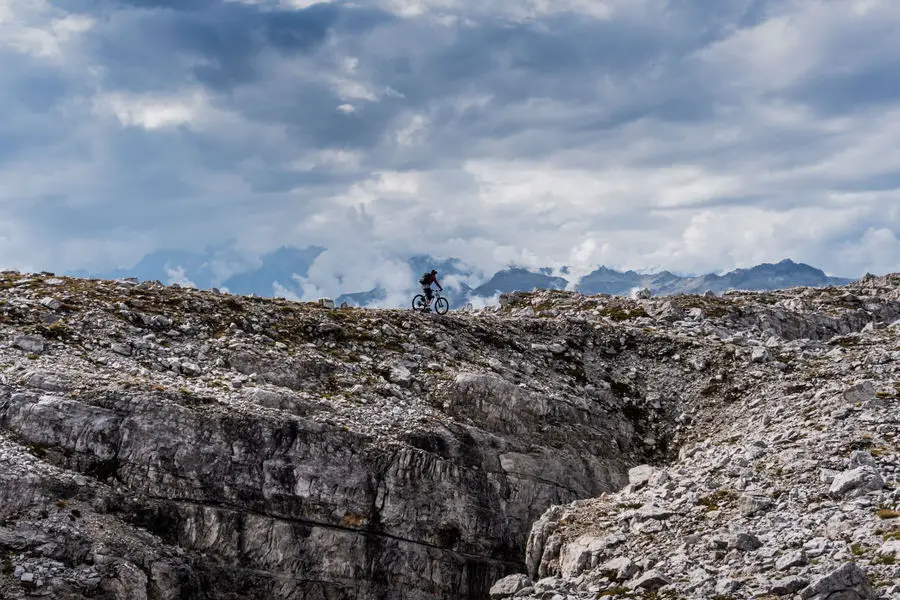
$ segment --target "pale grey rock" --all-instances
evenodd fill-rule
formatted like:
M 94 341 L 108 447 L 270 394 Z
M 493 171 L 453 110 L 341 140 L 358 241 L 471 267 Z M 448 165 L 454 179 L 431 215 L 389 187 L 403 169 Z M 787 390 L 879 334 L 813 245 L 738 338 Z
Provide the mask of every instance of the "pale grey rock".
M 114 353 L 125 356 L 130 356 L 132 352 L 131 345 L 127 344 L 115 342 L 111 344 L 110 348 Z
M 671 510 L 665 509 L 652 504 L 648 504 L 639 508 L 635 513 L 635 517 L 641 521 L 652 520 L 664 520 L 669 518 L 673 514 Z
M 498 600 L 512 597 L 522 590 L 531 586 L 531 581 L 525 574 L 515 574 L 506 577 L 498 581 L 490 588 L 489 595 L 492 600 Z
M 44 352 L 46 342 L 43 337 L 36 335 L 19 335 L 13 341 L 13 346 L 27 353 L 40 354 Z
M 74 386 L 74 382 L 68 377 L 61 374 L 49 372 L 30 372 L 24 378 L 23 383 L 28 387 L 49 392 L 65 392 L 71 390 Z
M 638 567 L 629 558 L 620 556 L 609 560 L 600 566 L 599 571 L 614 580 L 620 582 L 629 580 L 639 571 Z
M 804 600 L 873 600 L 877 597 L 868 580 L 867 574 L 854 563 L 847 563 L 832 572 L 813 580 L 811 584 L 799 593 Z
M 628 470 L 628 474 L 629 484 L 634 487 L 637 488 L 641 487 L 647 484 L 656 471 L 654 467 L 650 465 L 639 465 Z
M 593 536 L 586 535 L 578 538 L 572 542 L 565 545 L 561 551 L 560 560 L 560 572 L 563 577 L 570 578 L 578 575 L 584 571 L 596 565 L 596 557 L 605 546 L 604 539 Z
M 798 576 L 793 576 L 772 581 L 769 586 L 768 593 L 780 596 L 789 596 L 795 594 L 808 586 L 809 580 Z
M 754 347 L 751 352 L 750 359 L 750 363 L 766 363 L 772 361 L 772 356 L 768 348 L 760 346 L 761 347 Z
M 187 376 L 198 376 L 202 374 L 202 370 L 200 366 L 195 363 L 191 362 L 182 362 L 180 365 L 180 369 L 181 373 Z
M 860 403 L 865 402 L 874 398 L 877 391 L 874 385 L 871 381 L 862 381 L 844 390 L 843 395 L 844 400 L 850 403 Z
M 854 469 L 858 467 L 865 466 L 875 467 L 878 465 L 869 451 L 854 451 L 851 455 L 849 462 L 849 468 Z
M 801 549 L 784 555 L 777 559 L 775 565 L 778 570 L 782 571 L 801 566 L 806 565 L 808 561 L 807 560 L 806 553 Z
M 884 487 L 884 481 L 876 469 L 867 465 L 866 465 L 842 472 L 835 477 L 829 489 L 829 493 L 837 497 L 852 498 L 867 494 L 868 492 L 880 490 Z
M 328 309 L 334 309 L 335 307 L 335 303 L 333 299 L 327 298 L 323 298 L 319 300 L 319 304 L 325 308 Z
M 715 586 L 715 593 L 719 596 L 727 596 L 731 595 L 742 587 L 743 587 L 743 582 L 739 580 L 730 578 L 718 580 Z
M 764 496 L 744 493 L 739 500 L 739 507 L 741 514 L 747 517 L 759 514 L 768 510 L 774 505 L 770 498 Z
M 44 307 L 50 310 L 54 311 L 58 310 L 62 307 L 62 303 L 60 301 L 48 296 L 41 299 L 40 304 Z
M 388 378 L 390 382 L 406 387 L 411 384 L 412 374 L 409 369 L 402 365 L 396 365 L 391 367 Z
M 878 551 L 878 555 L 887 559 L 900 560 L 900 540 L 894 539 L 885 542 Z
M 648 571 L 626 584 L 631 589 L 645 589 L 650 591 L 654 591 L 672 582 L 665 574 L 658 570 L 653 569 Z

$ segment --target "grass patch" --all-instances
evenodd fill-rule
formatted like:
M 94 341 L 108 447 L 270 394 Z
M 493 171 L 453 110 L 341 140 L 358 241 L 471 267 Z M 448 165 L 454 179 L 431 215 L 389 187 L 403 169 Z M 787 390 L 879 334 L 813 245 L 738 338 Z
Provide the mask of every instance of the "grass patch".
M 900 512 L 892 509 L 884 508 L 879 508 L 875 513 L 878 518 L 886 520 L 887 519 L 894 519 L 900 517 Z
M 851 553 L 855 556 L 862 556 L 864 552 L 863 548 L 859 543 L 855 543 L 850 546 Z
M 718 490 L 712 494 L 699 498 L 695 504 L 706 507 L 708 512 L 719 510 L 723 504 L 730 502 L 736 498 L 736 493 L 730 490 Z
M 609 318 L 614 321 L 620 322 L 632 319 L 640 318 L 649 316 L 642 307 L 629 308 L 622 306 L 608 306 L 599 311 L 601 316 Z

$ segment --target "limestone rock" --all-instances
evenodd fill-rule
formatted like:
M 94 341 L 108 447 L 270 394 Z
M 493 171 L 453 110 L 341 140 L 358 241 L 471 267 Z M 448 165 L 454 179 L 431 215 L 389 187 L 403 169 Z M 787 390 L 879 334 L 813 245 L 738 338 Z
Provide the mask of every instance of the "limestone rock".
M 867 465 L 866 465 L 842 472 L 835 477 L 829 489 L 829 493 L 837 496 L 850 498 L 860 496 L 872 491 L 881 490 L 884 486 L 884 481 L 876 469 Z
M 810 585 L 799 593 L 804 600 L 874 600 L 876 596 L 870 585 L 866 573 L 854 563 L 847 563 L 834 571 L 813 581 Z
M 870 400 L 876 396 L 876 389 L 874 385 L 871 381 L 863 381 L 847 388 L 843 393 L 843 398 L 849 403 L 860 403 Z
M 35 335 L 22 335 L 15 338 L 13 342 L 13 346 L 25 352 L 36 354 L 43 353 L 45 348 L 45 341 L 43 337 Z
M 643 589 L 651 591 L 654 591 L 670 583 L 670 579 L 664 574 L 657 570 L 650 570 L 628 583 L 627 586 L 632 589 Z
M 522 574 L 514 574 L 506 577 L 498 581 L 490 588 L 489 593 L 491 600 L 498 600 L 513 597 L 520 591 L 532 585 L 529 578 Z
M 769 593 L 778 596 L 789 596 L 794 594 L 805 588 L 809 584 L 808 580 L 797 576 L 774 580 L 769 587 Z

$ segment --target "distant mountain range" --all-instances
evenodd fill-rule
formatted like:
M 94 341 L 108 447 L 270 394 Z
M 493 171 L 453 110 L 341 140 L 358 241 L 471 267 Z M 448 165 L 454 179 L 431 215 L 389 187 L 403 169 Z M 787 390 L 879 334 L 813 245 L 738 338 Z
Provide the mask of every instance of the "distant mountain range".
M 536 289 L 573 289 L 584 294 L 626 295 L 637 289 L 648 289 L 655 295 L 669 295 L 712 292 L 720 293 L 731 289 L 754 290 L 769 290 L 798 286 L 819 287 L 851 283 L 851 279 L 827 276 L 822 270 L 786 259 L 774 264 L 767 263 L 718 275 L 682 276 L 666 271 L 655 273 L 624 272 L 602 267 L 578 279 L 569 278 L 567 268 L 556 272 L 548 268 L 535 271 L 513 266 L 495 273 L 487 279 L 474 268 L 457 259 L 436 259 L 421 255 L 407 259 L 405 266 L 408 270 L 409 286 L 404 290 L 388 290 L 381 286 L 367 290 L 347 290 L 336 298 L 336 302 L 359 306 L 379 306 L 399 292 L 412 297 L 418 290 L 417 280 L 426 270 L 437 269 L 448 299 L 455 308 L 470 303 L 484 303 L 503 293 Z M 285 246 L 250 263 L 226 248 L 201 253 L 163 251 L 148 255 L 133 267 L 104 273 L 70 272 L 69 275 L 109 279 L 136 277 L 141 280 L 157 280 L 168 284 L 177 283 L 204 289 L 215 287 L 240 295 L 303 297 L 303 281 L 315 261 L 326 249 L 319 247 L 297 248 Z

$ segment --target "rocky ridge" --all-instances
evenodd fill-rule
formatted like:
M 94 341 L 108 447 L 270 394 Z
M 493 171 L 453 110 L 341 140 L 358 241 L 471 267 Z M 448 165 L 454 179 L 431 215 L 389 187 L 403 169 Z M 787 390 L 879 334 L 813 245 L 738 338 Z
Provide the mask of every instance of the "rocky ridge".
M 507 587 L 520 596 L 598 594 L 594 548 L 573 571 L 562 557 L 591 527 L 594 502 L 568 503 L 605 494 L 661 494 L 654 507 L 707 474 L 702 458 L 720 448 L 717 426 L 727 414 L 740 436 L 745 401 L 776 423 L 794 413 L 787 406 L 775 413 L 769 397 L 808 403 L 837 389 L 836 378 L 869 378 L 884 409 L 850 408 L 842 424 L 890 418 L 897 329 L 886 327 L 900 317 L 900 278 L 869 278 L 848 288 L 629 299 L 550 292 L 508 295 L 498 309 L 454 312 L 444 317 L 401 311 L 370 311 L 233 296 L 132 281 L 97 281 L 5 272 L 1 280 L 0 352 L 0 598 L 482 598 L 504 574 L 530 572 Z M 862 500 L 890 502 L 896 475 L 896 422 L 878 420 L 865 470 Z M 637 553 L 645 539 L 624 536 L 641 576 L 655 582 L 635 589 L 652 589 L 676 576 L 664 563 Z M 650 472 L 647 483 L 629 483 L 638 464 L 675 465 L 690 460 L 681 486 L 672 470 Z M 671 515 L 625 519 L 667 528 L 682 516 L 675 508 L 658 507 Z M 754 588 L 735 575 L 735 594 Z M 755 494 L 761 478 L 743 483 Z M 699 443 L 711 449 L 684 456 Z M 854 571 L 840 575 L 850 582 L 861 577 Z M 760 439 L 771 449 L 783 441 Z
M 748 359 L 746 369 L 761 385 L 732 395 L 711 421 L 700 424 L 684 439 L 676 459 L 668 463 L 636 466 L 629 471 L 629 485 L 596 498 L 552 507 L 535 524 L 529 537 L 525 572 L 501 580 L 491 589 L 491 597 L 559 600 L 633 598 L 858 600 L 900 598 L 900 321 L 888 312 L 864 325 L 856 321 L 851 332 L 834 329 L 837 307 L 862 306 L 864 311 L 877 308 L 868 299 L 898 298 L 897 277 L 868 278 L 856 286 L 819 293 L 793 290 L 763 296 L 775 319 L 747 331 L 738 344 Z M 795 323 L 783 308 L 811 312 Z M 746 310 L 731 315 L 731 323 L 749 323 Z

